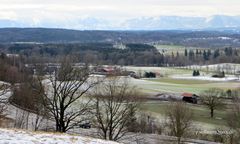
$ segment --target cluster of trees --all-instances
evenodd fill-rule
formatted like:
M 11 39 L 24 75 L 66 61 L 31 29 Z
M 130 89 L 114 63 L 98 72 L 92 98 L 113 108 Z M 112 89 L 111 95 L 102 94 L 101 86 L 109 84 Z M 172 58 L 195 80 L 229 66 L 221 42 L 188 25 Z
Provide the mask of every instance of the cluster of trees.
M 14 89 L 14 94 L 11 98 L 11 102 L 38 115 L 38 119 L 36 121 L 36 126 L 35 130 L 37 130 L 42 117 L 54 120 L 55 124 L 55 130 L 59 132 L 67 132 L 67 131 L 77 127 L 84 121 L 92 121 L 93 126 L 99 130 L 98 133 L 101 138 L 117 141 L 124 137 L 130 132 L 140 132 L 149 133 L 162 132 L 162 127 L 157 124 L 152 118 L 148 116 L 138 117 L 137 114 L 140 100 L 139 95 L 133 87 L 129 85 L 128 81 L 115 77 L 105 79 L 99 78 L 93 79 L 88 76 L 92 72 L 88 67 L 74 68 L 70 59 L 67 58 L 61 61 L 61 66 L 57 72 L 47 77 L 37 76 L 32 77 L 23 82 Z M 187 137 L 194 127 L 192 124 L 192 112 L 185 103 L 179 102 L 173 102 L 168 108 L 166 112 L 167 119 L 164 125 L 167 129 L 170 135 L 176 136 L 178 143 L 181 143 L 183 137 Z M 210 117 L 214 118 L 214 113 L 216 109 L 220 109 L 224 107 L 223 98 L 227 93 L 217 89 L 210 89 L 205 91 L 201 95 L 201 102 L 210 110 Z M 231 113 L 234 120 L 238 119 L 239 112 L 235 104 Z M 237 122 L 232 120 L 228 122 L 232 129 L 237 131 L 239 127 Z M 227 94 L 232 96 L 234 95 L 238 95 L 237 92 L 228 90 Z M 233 134 L 237 138 L 238 135 Z
M 139 93 L 138 95 L 134 88 L 130 86 L 128 82 L 116 77 L 109 78 L 108 80 L 103 79 L 99 79 L 92 81 L 88 81 L 90 72 L 87 66 L 79 69 L 73 68 L 69 59 L 64 59 L 61 64 L 60 70 L 44 79 L 48 83 L 43 83 L 41 77 L 39 77 L 29 80 L 30 83 L 22 83 L 19 87 L 15 89 L 12 101 L 16 104 L 27 109 L 31 109 L 36 114 L 55 120 L 55 130 L 61 132 L 65 132 L 77 126 L 82 122 L 88 120 L 93 120 L 93 124 L 99 131 L 99 136 L 102 138 L 116 141 L 124 137 L 129 132 L 148 132 L 150 133 L 162 130 L 156 124 L 151 122 L 147 116 L 143 118 L 138 119 L 136 115 L 138 108 Z M 165 124 L 171 134 L 177 137 L 178 144 L 181 142 L 181 138 L 187 136 L 193 127 L 192 122 L 192 112 L 184 103 L 178 102 L 173 104 L 166 110 L 166 115 L 168 119 Z M 201 93 L 201 101 L 210 111 L 210 117 L 213 118 L 215 109 L 220 109 L 224 107 L 223 99 L 226 94 L 233 96 L 238 94 L 229 90 L 225 92 L 219 89 L 210 89 Z M 89 93 L 90 88 L 94 92 Z M 231 122 L 231 125 L 235 125 L 236 123 Z M 233 114 L 238 111 L 233 110 Z M 85 85 L 83 90 L 81 87 Z M 86 101 L 86 96 L 89 98 Z
M 124 48 L 118 47 L 111 43 L 74 43 L 72 44 L 13 44 L 5 46 L 5 51 L 12 53 L 16 53 L 26 57 L 27 63 L 42 62 L 44 61 L 49 62 L 55 62 L 56 58 L 60 56 L 69 55 L 74 55 L 78 57 L 77 62 L 96 64 L 112 64 L 123 65 L 156 66 L 181 66 L 195 64 L 205 64 L 227 62 L 239 62 L 240 60 L 238 56 L 238 50 L 231 47 L 227 47 L 222 49 L 218 48 L 212 49 L 185 49 L 184 54 L 180 54 L 180 52 L 173 53 L 170 55 L 160 52 L 153 46 L 148 44 L 136 43 L 126 43 Z
M 72 62 L 70 58 L 65 58 L 61 63 L 59 70 L 47 77 L 38 76 L 36 75 L 30 78 L 18 86 L 14 88 L 14 94 L 10 99 L 11 103 L 22 109 L 34 113 L 39 117 L 36 120 L 36 130 L 38 129 L 42 118 L 55 120 L 55 131 L 62 132 L 66 132 L 74 128 L 79 127 L 80 124 L 87 121 L 91 121 L 94 127 L 96 127 L 99 131 L 99 136 L 102 138 L 116 141 L 122 138 L 130 131 L 132 124 L 136 119 L 136 113 L 138 109 L 138 99 L 139 94 L 137 94 L 134 88 L 130 86 L 127 80 L 114 77 L 106 79 L 95 77 L 90 77 L 91 71 L 88 66 L 79 68 L 75 68 L 72 66 Z M 23 119 L 19 122 L 22 124 Z
M 224 46 L 232 45 L 236 47 L 240 46 L 237 40 L 235 39 L 239 39 L 239 35 L 233 32 L 225 31 L 191 31 L 185 30 L 187 31 L 182 30 L 156 31 L 98 31 L 80 31 L 61 29 L 55 29 L 33 28 L 8 28 L 4 29 L 4 28 L 0 30 L 0 43 L 8 43 L 21 41 L 22 42 L 27 42 L 32 41 L 30 42 L 49 43 L 74 43 L 79 42 L 77 43 L 102 42 L 108 42 L 110 41 L 114 43 L 118 42 L 125 43 L 147 43 L 154 42 L 162 44 L 170 44 L 187 46 L 200 47 L 205 47 L 214 48 Z M 221 37 L 227 37 L 230 39 L 221 39 Z
M 18 83 L 24 80 L 27 75 L 27 72 L 25 68 L 23 63 L 21 62 L 23 61 L 21 57 L 17 56 L 6 57 L 8 56 L 4 53 L 1 53 L 0 58 L 0 66 L 1 64 L 0 71 L 0 81 L 3 81 L 11 83 L 11 84 Z
M 195 76 L 200 76 L 200 74 L 199 70 L 194 70 L 192 75 Z
M 205 62 L 212 63 L 216 63 L 225 61 L 226 62 L 234 62 L 239 61 L 238 54 L 239 56 L 239 52 L 238 49 L 230 47 L 227 47 L 223 49 L 216 48 L 211 50 L 212 49 L 194 49 L 196 50 L 190 49 L 185 49 L 184 54 L 185 57 L 189 60 L 196 64 L 203 62 L 204 64 Z
M 130 132 L 140 132 L 153 133 L 157 132 L 161 133 L 161 128 L 149 116 L 137 117 L 137 114 L 141 97 L 136 91 L 134 87 L 130 86 L 126 79 L 115 77 L 111 77 L 107 79 L 90 77 L 91 70 L 86 67 L 76 68 L 72 67 L 71 62 L 72 61 L 67 58 L 61 62 L 61 66 L 58 71 L 46 77 L 36 76 L 30 78 L 15 88 L 13 96 L 11 98 L 11 103 L 12 103 L 27 111 L 34 113 L 38 116 L 35 121 L 35 130 L 38 130 L 43 118 L 55 120 L 55 131 L 62 132 L 67 132 L 67 131 L 77 127 L 84 121 L 92 121 L 93 126 L 99 130 L 98 133 L 101 138 L 117 141 L 124 137 Z M 185 135 L 187 130 L 189 130 L 191 122 L 190 114 L 188 113 L 188 109 L 185 109 L 184 104 L 177 104 L 168 109 L 168 117 L 173 120 L 167 122 L 166 125 L 171 131 L 171 135 L 177 136 L 180 143 L 181 137 Z M 176 110 L 184 111 L 184 116 L 178 115 Z M 20 120 L 19 126 L 23 124 L 23 119 Z
M 2 55 L 1 62 L 8 67 L 15 66 L 18 70 L 16 74 L 18 77 L 22 72 L 21 81 L 13 81 L 13 84 L 17 82 L 20 83 L 13 88 L 14 93 L 10 100 L 13 103 L 20 107 L 35 113 L 38 117 L 55 120 L 55 130 L 59 132 L 65 132 L 78 126 L 84 121 L 89 120 L 94 120 L 93 123 L 95 127 L 99 130 L 99 136 L 105 139 L 114 140 L 116 141 L 122 138 L 129 132 L 154 132 L 153 127 L 159 130 L 157 125 L 151 123 L 148 117 L 144 119 L 138 118 L 136 114 L 138 110 L 139 95 L 134 88 L 129 85 L 127 81 L 114 77 L 108 79 L 108 80 L 100 78 L 101 79 L 90 77 L 91 71 L 87 65 L 79 68 L 74 68 L 72 64 L 74 62 L 68 57 L 62 60 L 60 68 L 54 73 L 46 77 L 39 75 L 31 76 L 21 66 L 21 60 L 18 60 L 18 64 L 12 59 Z M 166 123 L 171 135 L 178 137 L 178 143 L 180 143 L 182 137 L 184 137 L 192 127 L 192 113 L 185 104 L 179 103 L 175 103 L 167 110 L 166 114 L 169 120 Z M 209 109 L 211 118 L 214 118 L 214 110 L 224 108 L 223 97 L 226 93 L 218 89 L 210 89 L 201 93 L 201 101 Z M 239 131 L 239 123 L 236 123 L 239 117 L 239 113 L 237 100 L 234 100 L 233 111 L 231 112 L 231 116 L 235 121 L 229 121 L 229 125 L 237 132 Z M 4 115 L 5 105 L 4 100 L 0 100 L 0 120 Z M 7 88 L 0 85 L 0 97 L 4 94 Z M 237 92 L 227 91 L 228 96 L 238 95 Z M 38 129 L 39 119 L 36 122 L 36 130 Z M 10 76 L 4 76 L 5 79 Z
M 96 64 L 103 64 L 134 65 L 152 65 L 158 66 L 163 65 L 164 61 L 164 55 L 159 53 L 156 48 L 150 45 L 146 44 L 126 44 L 126 48 L 123 49 L 119 48 L 115 48 L 113 44 L 109 43 L 86 43 L 82 44 L 55 44 L 29 45 L 25 45 L 17 44 L 8 46 L 7 50 L 11 53 L 18 53 L 22 55 L 27 58 L 27 63 L 51 62 L 55 62 L 56 58 L 60 56 L 69 55 L 73 55 L 78 58 L 76 61 L 77 62 Z
M 149 78 L 155 78 L 156 77 L 156 73 L 152 72 L 145 72 L 144 77 Z

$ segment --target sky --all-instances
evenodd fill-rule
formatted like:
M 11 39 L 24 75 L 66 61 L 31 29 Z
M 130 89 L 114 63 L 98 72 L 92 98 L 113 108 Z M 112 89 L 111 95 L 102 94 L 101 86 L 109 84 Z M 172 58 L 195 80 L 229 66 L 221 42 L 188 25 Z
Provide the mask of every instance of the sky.
M 31 26 L 37 26 L 43 23 L 50 25 L 53 24 L 58 25 L 64 25 L 68 28 L 79 22 L 75 21 L 88 18 L 96 18 L 100 20 L 107 20 L 113 22 L 117 22 L 129 19 L 143 17 L 175 16 L 194 16 L 207 17 L 213 15 L 232 15 L 230 16 L 240 15 L 240 0 L 1 0 L 0 5 L 0 19 L 8 20 L 12 20 L 24 23 L 27 23 Z

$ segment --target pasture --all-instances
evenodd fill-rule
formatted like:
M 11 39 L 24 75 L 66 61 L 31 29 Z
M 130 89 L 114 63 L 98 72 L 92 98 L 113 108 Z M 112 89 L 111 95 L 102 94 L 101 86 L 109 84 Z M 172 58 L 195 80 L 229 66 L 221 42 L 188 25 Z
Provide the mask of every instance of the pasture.
M 211 78 L 211 74 L 206 74 L 205 72 L 201 72 L 202 76 L 198 77 L 192 77 L 192 72 L 194 72 L 190 69 L 181 68 L 165 67 L 132 67 L 128 66 L 124 68 L 131 71 L 135 71 L 138 74 L 144 75 L 145 72 L 149 72 L 150 71 L 154 72 L 158 74 L 157 78 L 148 78 L 136 79 L 132 79 L 133 84 L 141 90 L 141 92 L 146 93 L 155 94 L 163 92 L 178 93 L 188 92 L 198 94 L 202 93 L 201 92 L 210 88 L 219 88 L 224 90 L 233 89 L 240 87 L 240 84 L 233 75 L 227 75 L 227 77 L 222 79 L 215 78 Z
M 144 72 L 147 72 L 151 71 L 157 73 L 162 76 L 165 77 L 167 77 L 173 75 L 180 74 L 178 75 L 185 74 L 192 74 L 192 70 L 191 69 L 183 68 L 166 67 L 144 67 L 128 66 L 124 66 L 123 68 L 130 71 L 134 71 L 138 74 L 142 74 L 143 76 Z
M 131 78 L 132 84 L 139 88 L 137 89 L 148 96 L 153 96 L 160 93 L 170 93 L 181 94 L 185 92 L 197 94 L 201 96 L 201 93 L 205 90 L 212 88 L 219 88 L 225 91 L 229 89 L 236 89 L 240 87 L 239 81 L 235 75 L 229 75 L 231 74 L 226 75 L 226 78 L 212 78 L 211 75 L 215 73 L 213 72 L 206 73 L 204 66 L 201 72 L 201 76 L 197 77 L 192 77 L 192 69 L 183 68 L 161 67 L 124 67 L 128 70 L 135 71 L 136 73 L 140 72 L 142 73 L 151 71 L 159 74 L 157 78 L 149 78 L 135 79 Z M 230 109 L 226 107 L 224 109 L 216 110 L 215 113 L 214 118 L 210 118 L 210 112 L 205 106 L 201 105 L 188 104 L 186 103 L 189 108 L 193 111 L 193 119 L 195 124 L 204 129 L 214 130 L 217 128 L 227 128 L 227 114 Z M 163 101 L 156 101 L 150 100 L 141 104 L 141 111 L 145 112 L 155 117 L 159 120 L 163 120 L 167 109 L 168 110 L 169 102 Z M 208 66 L 212 68 L 214 66 Z
M 214 114 L 214 118 L 210 118 L 210 112 L 205 106 L 201 105 L 188 104 L 186 103 L 187 106 L 192 110 L 193 114 L 193 120 L 196 125 L 205 125 L 207 129 L 213 129 L 217 127 L 219 128 L 222 127 L 227 127 L 227 121 L 226 121 L 228 109 L 227 108 L 219 110 L 216 110 Z M 150 101 L 141 105 L 141 110 L 157 118 L 161 121 L 164 121 L 164 117 L 168 108 L 170 103 L 168 102 L 158 102 Z
M 195 51 L 196 49 L 207 50 L 207 48 L 190 47 L 187 47 L 179 45 L 167 45 L 157 44 L 155 45 L 154 45 L 159 52 L 162 53 L 166 55 L 171 55 L 173 52 L 173 54 L 177 54 L 177 52 L 182 55 L 184 54 L 185 49 L 189 50 L 193 50 Z
M 188 92 L 198 94 L 202 93 L 201 92 L 210 88 L 219 88 L 225 90 L 231 89 L 235 89 L 239 87 L 240 86 L 239 82 L 230 81 L 226 82 L 204 81 L 206 80 L 188 80 L 178 79 L 164 78 L 160 78 L 158 79 L 144 79 L 146 82 L 146 84 L 139 84 L 138 87 L 140 87 L 143 91 L 150 92 L 148 91 L 161 92 L 179 93 Z M 151 82 L 153 83 L 148 83 Z

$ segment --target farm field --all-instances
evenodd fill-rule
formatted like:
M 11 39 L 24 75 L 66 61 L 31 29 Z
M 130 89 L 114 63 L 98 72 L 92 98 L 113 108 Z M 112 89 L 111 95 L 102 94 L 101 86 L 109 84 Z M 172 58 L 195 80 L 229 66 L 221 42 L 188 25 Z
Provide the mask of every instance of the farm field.
M 225 78 L 212 78 L 211 75 L 215 73 L 211 72 L 207 73 L 205 71 L 201 71 L 201 76 L 197 77 L 192 77 L 192 69 L 181 68 L 159 67 L 127 67 L 128 70 L 136 71 L 141 71 L 142 73 L 152 71 L 152 72 L 161 73 L 160 77 L 154 78 L 131 79 L 134 85 L 142 92 L 152 96 L 156 95 L 160 93 L 170 93 L 181 94 L 185 92 L 192 93 L 202 96 L 201 95 L 202 92 L 211 88 L 219 88 L 225 91 L 229 89 L 236 89 L 240 87 L 240 83 L 236 76 L 227 74 Z M 215 113 L 214 118 L 210 118 L 210 112 L 205 106 L 201 105 L 188 104 L 186 103 L 193 112 L 193 119 L 195 124 L 204 129 L 210 130 L 214 130 L 217 128 L 227 128 L 227 114 L 230 109 L 224 108 L 225 109 L 216 110 Z M 149 100 L 141 105 L 141 111 L 145 112 L 148 114 L 152 115 L 158 119 L 156 120 L 161 120 L 165 119 L 164 116 L 169 105 L 169 102 L 165 101 L 155 101 Z
M 185 49 L 192 50 L 200 49 L 203 50 L 207 48 L 188 47 L 187 47 L 179 45 L 165 45 L 157 44 L 155 45 L 154 45 L 158 51 L 165 54 L 170 55 L 172 54 L 172 51 L 175 55 L 178 51 L 179 54 L 184 54 Z
M 144 72 L 146 72 L 150 71 L 155 72 L 161 75 L 162 76 L 167 77 L 171 75 L 182 74 L 192 74 L 192 70 L 190 69 L 179 68 L 169 67 L 145 67 L 129 66 L 124 66 L 123 68 L 130 71 L 134 71 L 138 74 L 139 73 L 144 74 Z
M 215 78 L 211 78 L 211 76 L 209 75 L 205 75 L 205 73 L 200 77 L 192 77 L 192 70 L 188 69 L 173 68 L 167 67 L 124 67 L 128 70 L 135 71 L 136 73 L 140 72 L 143 74 L 150 71 L 160 74 L 161 77 L 155 78 L 154 78 L 132 79 L 133 84 L 137 86 L 142 92 L 154 94 L 162 92 L 179 93 L 188 92 L 198 94 L 202 93 L 201 92 L 210 88 L 219 88 L 224 90 L 233 89 L 240 87 L 240 84 L 233 75 L 227 75 L 227 77 L 222 79 Z
M 138 72 L 150 71 L 157 72 L 162 75 L 166 76 L 170 75 L 187 74 L 192 74 L 192 71 L 195 70 L 200 70 L 205 76 L 205 74 L 214 73 L 221 71 L 223 71 L 227 74 L 229 74 L 233 75 L 239 71 L 240 71 L 240 64 L 230 63 L 220 63 L 222 64 L 206 65 L 193 65 L 181 67 L 144 67 L 126 66 L 123 68 L 127 68 L 125 69 L 130 70 Z
M 200 94 L 201 92 L 210 88 L 219 88 L 225 90 L 231 89 L 235 89 L 239 87 L 240 86 L 239 82 L 233 81 L 222 82 L 220 81 L 215 81 L 195 80 L 185 80 L 181 79 L 163 78 L 157 78 L 155 79 L 140 79 L 142 80 L 131 79 L 133 84 L 142 92 L 145 93 L 153 94 L 169 92 L 170 93 L 180 93 L 187 92 L 191 93 Z
M 178 68 L 183 69 L 198 70 L 203 71 L 201 72 L 209 73 L 214 72 L 223 71 L 227 74 L 238 74 L 240 70 L 240 64 L 234 63 L 220 63 L 220 64 L 204 65 L 191 65 L 182 67 L 178 67 Z
M 193 119 L 195 123 L 199 124 L 204 123 L 204 125 L 208 125 L 208 127 L 206 128 L 212 129 L 218 127 L 227 127 L 227 121 L 226 123 L 227 113 L 228 109 L 216 110 L 215 110 L 214 114 L 214 118 L 210 118 L 210 112 L 206 107 L 201 105 L 187 104 L 190 109 L 192 110 L 193 114 Z M 169 102 L 148 102 L 141 105 L 141 110 L 146 112 L 149 113 L 155 117 L 162 119 L 166 113 L 167 110 L 169 105 Z
M 198 80 L 184 79 L 180 79 L 166 78 L 158 78 L 154 79 L 144 79 L 146 80 L 156 82 L 168 83 L 179 84 L 204 84 L 215 83 L 212 81 L 202 81 Z

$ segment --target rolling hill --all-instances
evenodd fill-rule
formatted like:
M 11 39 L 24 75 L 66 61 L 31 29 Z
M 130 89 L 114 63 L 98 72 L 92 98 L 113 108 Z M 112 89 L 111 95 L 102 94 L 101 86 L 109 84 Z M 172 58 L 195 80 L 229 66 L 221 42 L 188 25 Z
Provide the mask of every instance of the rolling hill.
M 38 28 L 0 28 L 0 43 L 20 43 L 24 42 L 47 43 L 99 43 L 153 43 L 169 44 L 180 45 L 189 46 L 187 45 L 196 46 L 207 46 L 212 45 L 216 47 L 220 45 L 223 46 L 240 46 L 240 34 L 234 31 L 229 30 L 219 31 L 212 31 L 208 30 L 204 31 L 188 30 L 175 30 L 153 31 L 86 31 L 62 29 Z

